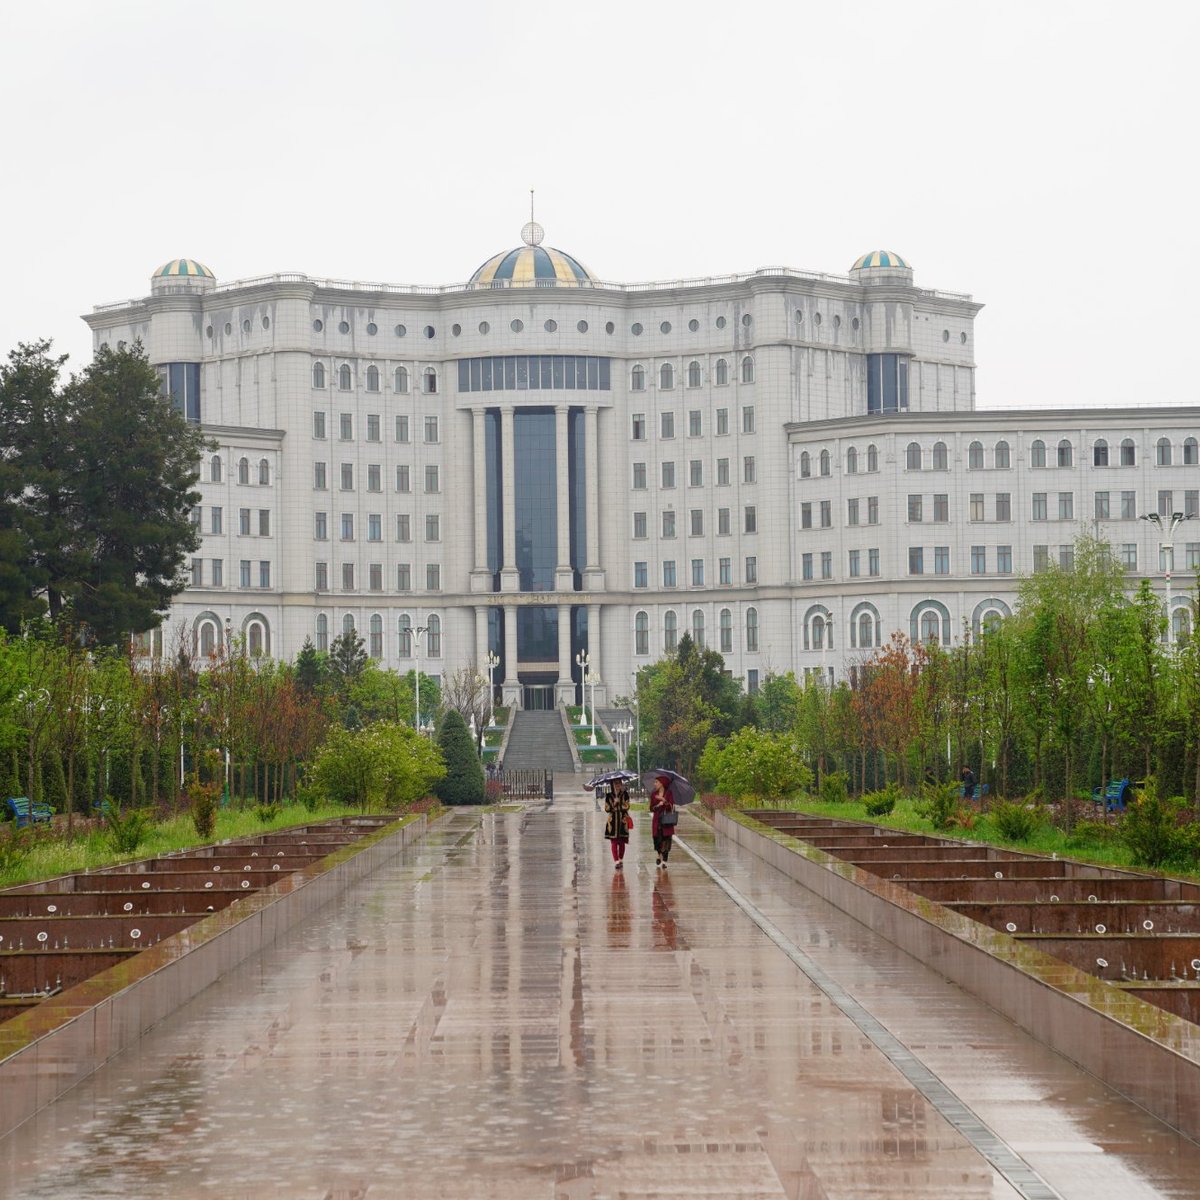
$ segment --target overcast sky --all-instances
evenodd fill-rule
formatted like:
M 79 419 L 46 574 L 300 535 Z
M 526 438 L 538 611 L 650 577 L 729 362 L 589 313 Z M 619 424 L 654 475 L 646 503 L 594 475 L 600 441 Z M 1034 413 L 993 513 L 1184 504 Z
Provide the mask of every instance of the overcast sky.
M 986 305 L 976 324 L 980 407 L 1198 403 L 1197 168 L 1199 4 L 1082 3 L 795 2 L 438 3 L 119 0 L 58 2 L 0 8 L 0 146 L 5 154 L 0 349 L 48 335 L 78 369 L 90 355 L 90 335 L 78 316 L 99 303 L 146 295 L 150 271 L 173 256 L 197 257 L 224 280 L 288 270 L 338 278 L 428 284 L 462 281 L 490 254 L 517 244 L 533 186 L 548 242 L 575 255 L 603 280 L 636 281 L 749 271 L 768 264 L 843 274 L 861 252 L 887 247 L 910 260 L 918 286 L 968 292 Z

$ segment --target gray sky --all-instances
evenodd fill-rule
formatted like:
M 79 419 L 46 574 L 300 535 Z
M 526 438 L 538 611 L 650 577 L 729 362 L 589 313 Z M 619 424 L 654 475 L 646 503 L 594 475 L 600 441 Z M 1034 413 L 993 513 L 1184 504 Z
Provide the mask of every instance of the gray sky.
M 81 315 L 95 304 L 147 294 L 150 271 L 178 255 L 201 259 L 223 280 L 288 270 L 338 278 L 426 284 L 462 281 L 489 255 L 518 243 L 532 185 L 549 243 L 576 255 L 602 279 L 630 281 L 734 273 L 774 264 L 841 274 L 866 250 L 892 248 L 913 263 L 917 285 L 971 293 L 987 305 L 976 323 L 980 407 L 1200 403 L 1193 347 L 1200 314 L 1195 277 L 1198 4 L 1016 2 L 688 3 L 437 3 L 116 0 L 62 1 L 0 8 L 0 126 L 5 164 L 0 354 L 22 341 L 49 335 L 78 369 L 91 352 Z

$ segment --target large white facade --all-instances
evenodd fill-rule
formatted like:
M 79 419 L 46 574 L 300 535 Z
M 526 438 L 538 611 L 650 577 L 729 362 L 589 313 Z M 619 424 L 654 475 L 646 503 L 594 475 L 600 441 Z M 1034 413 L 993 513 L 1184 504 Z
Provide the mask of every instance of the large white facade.
M 751 689 L 770 671 L 841 673 L 893 631 L 948 639 L 1013 605 L 1018 575 L 1065 556 L 1080 527 L 1108 536 L 1134 571 L 1161 578 L 1159 529 L 1137 518 L 1149 512 L 1197 512 L 1199 409 L 975 411 L 972 298 L 918 288 L 904 260 L 880 251 L 863 257 L 845 277 L 776 269 L 716 279 L 630 286 L 595 281 L 569 255 L 539 250 L 540 230 L 527 226 L 525 246 L 491 260 L 466 284 L 440 288 L 341 283 L 288 274 L 219 285 L 200 264 L 178 259 L 156 272 L 149 297 L 97 308 L 87 319 L 97 344 L 142 341 L 178 405 L 217 443 L 200 474 L 202 547 L 167 622 L 209 651 L 231 631 L 262 652 L 290 659 L 308 636 L 322 649 L 352 624 L 384 665 L 439 674 L 501 656 L 495 680 L 511 703 L 543 703 L 576 695 L 579 650 L 589 650 L 600 702 L 631 691 L 633 671 L 662 655 L 685 630 L 717 649 Z M 1200 563 L 1200 520 L 1176 532 L 1174 596 L 1181 601 Z

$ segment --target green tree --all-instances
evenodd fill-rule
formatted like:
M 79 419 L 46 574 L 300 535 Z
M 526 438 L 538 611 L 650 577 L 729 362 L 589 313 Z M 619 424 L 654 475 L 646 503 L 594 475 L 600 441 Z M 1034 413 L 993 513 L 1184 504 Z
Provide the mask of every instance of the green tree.
M 320 690 L 324 682 L 327 669 L 327 656 L 318 653 L 310 638 L 306 636 L 305 640 L 295 660 L 295 675 L 298 688 L 307 695 L 313 695 Z
M 449 709 L 442 718 L 438 732 L 438 744 L 446 765 L 446 774 L 436 785 L 436 794 L 443 803 L 449 805 L 483 804 L 485 798 L 484 779 L 480 758 L 461 714 L 455 709 Z
M 353 627 L 334 638 L 329 655 L 328 665 L 332 681 L 342 701 L 348 700 L 352 686 L 366 670 L 369 660 L 363 640 Z
M 698 763 L 701 777 L 712 782 L 718 792 L 740 799 L 752 796 L 766 800 L 784 797 L 812 786 L 812 773 L 803 762 L 795 736 L 791 733 L 773 733 L 746 726 L 725 740 L 710 739 Z
M 752 698 L 759 727 L 768 732 L 777 733 L 789 732 L 795 729 L 800 718 L 802 699 L 801 689 L 793 672 L 789 671 L 783 674 L 769 673 L 763 681 L 758 693 Z
M 363 729 L 352 730 L 334 727 L 312 766 L 311 777 L 314 786 L 335 801 L 367 811 L 374 807 L 404 808 L 426 795 L 445 773 L 445 766 L 438 748 L 409 727 L 385 722 L 378 722 Z

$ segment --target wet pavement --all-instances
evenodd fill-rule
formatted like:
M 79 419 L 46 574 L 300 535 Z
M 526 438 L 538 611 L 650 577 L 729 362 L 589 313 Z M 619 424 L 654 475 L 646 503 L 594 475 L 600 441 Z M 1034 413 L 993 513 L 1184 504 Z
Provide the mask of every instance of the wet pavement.
M 681 838 L 759 915 L 760 925 L 679 845 L 666 872 L 654 868 L 646 817 L 639 813 L 624 872 L 614 871 L 593 799 L 562 786 L 553 805 L 487 815 L 461 810 L 263 954 L 235 969 L 120 1057 L 0 1142 L 0 1197 L 260 1197 L 598 1200 L 602 1197 L 993 1200 L 1008 1197 L 1135 1200 L 1200 1195 L 1200 1150 L 1023 1034 L 1009 1022 L 768 867 L 685 818 Z M 762 933 L 767 920 L 792 953 Z

